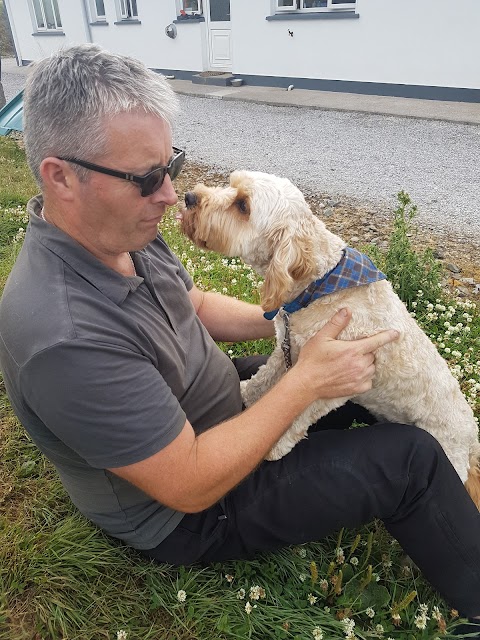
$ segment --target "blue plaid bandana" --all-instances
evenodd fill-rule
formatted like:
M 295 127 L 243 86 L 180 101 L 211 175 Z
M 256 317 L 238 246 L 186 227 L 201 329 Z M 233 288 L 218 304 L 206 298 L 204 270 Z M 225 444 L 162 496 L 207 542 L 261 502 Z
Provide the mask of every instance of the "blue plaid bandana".
M 355 249 L 347 246 L 339 263 L 329 272 L 324 276 L 310 284 L 295 300 L 282 306 L 287 313 L 292 313 L 306 307 L 314 300 L 342 289 L 369 284 L 387 278 L 384 274 L 380 271 L 368 257 Z M 265 319 L 272 320 L 277 314 L 279 309 L 264 313 Z

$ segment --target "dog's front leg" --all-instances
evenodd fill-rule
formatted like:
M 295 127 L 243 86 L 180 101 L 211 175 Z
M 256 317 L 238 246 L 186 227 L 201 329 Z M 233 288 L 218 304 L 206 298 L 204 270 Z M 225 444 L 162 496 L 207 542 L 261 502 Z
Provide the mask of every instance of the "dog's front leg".
M 283 360 L 283 355 L 281 349 L 276 348 L 271 355 L 265 364 L 260 367 L 255 375 L 251 378 L 240 383 L 242 399 L 245 406 L 248 407 L 253 404 L 278 382 L 285 372 L 285 368 Z

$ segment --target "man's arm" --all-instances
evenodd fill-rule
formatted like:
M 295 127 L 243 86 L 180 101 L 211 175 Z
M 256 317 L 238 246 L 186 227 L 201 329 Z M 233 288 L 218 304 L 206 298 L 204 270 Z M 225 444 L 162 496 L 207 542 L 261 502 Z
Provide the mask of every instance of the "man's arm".
M 235 342 L 273 337 L 274 333 L 274 322 L 263 318 L 263 311 L 260 306 L 252 304 L 226 296 L 210 292 L 203 292 L 194 285 L 189 294 L 198 316 L 214 340 Z
M 248 475 L 264 458 L 266 454 L 299 414 L 318 398 L 352 397 L 370 389 L 375 369 L 373 352 L 381 346 L 396 339 L 399 335 L 393 331 L 385 331 L 374 336 L 355 341 L 341 341 L 335 339 L 350 320 L 350 313 L 339 312 L 304 347 L 295 366 L 266 394 L 246 411 L 196 436 L 188 420 L 178 436 L 166 447 L 151 457 L 134 464 L 109 470 L 135 485 L 160 502 L 174 509 L 188 513 L 202 511 L 216 502 Z

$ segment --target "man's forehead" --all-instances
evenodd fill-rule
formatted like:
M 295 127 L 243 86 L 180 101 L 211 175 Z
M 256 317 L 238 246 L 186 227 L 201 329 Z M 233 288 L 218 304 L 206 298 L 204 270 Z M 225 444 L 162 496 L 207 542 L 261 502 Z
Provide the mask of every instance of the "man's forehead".
M 129 163 L 147 169 L 164 164 L 170 159 L 172 152 L 172 135 L 170 125 L 163 119 L 155 115 L 142 112 L 125 112 L 113 116 L 105 121 L 106 145 L 105 156 L 117 156 L 121 154 Z M 132 165 L 131 169 L 136 168 Z

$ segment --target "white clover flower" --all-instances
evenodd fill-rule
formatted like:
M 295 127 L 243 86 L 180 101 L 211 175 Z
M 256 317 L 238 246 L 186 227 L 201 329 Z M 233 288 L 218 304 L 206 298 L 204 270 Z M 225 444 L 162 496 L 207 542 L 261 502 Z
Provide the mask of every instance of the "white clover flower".
M 358 558 L 354 556 L 350 559 L 350 563 L 354 566 L 358 566 L 359 562 Z
M 323 640 L 323 633 L 322 629 L 318 626 L 316 626 L 312 631 L 312 635 L 314 639 L 315 640 Z
M 255 585 L 250 588 L 249 596 L 251 600 L 257 600 L 260 598 L 265 598 L 266 594 L 265 590 L 261 587 L 257 585 Z
M 241 588 L 237 593 L 237 599 L 244 599 L 246 594 L 245 589 Z
M 177 594 L 177 598 L 179 602 L 185 602 L 185 601 L 187 597 L 185 590 L 179 590 Z
M 344 551 L 343 548 L 339 547 L 335 549 L 336 562 L 339 564 L 343 564 L 345 561 Z
M 428 618 L 428 617 L 422 614 L 415 617 L 414 622 L 415 625 L 418 629 L 422 630 L 426 629 Z
M 127 640 L 128 635 L 126 631 L 124 630 L 118 630 L 116 636 L 117 634 L 117 640 Z
M 375 630 L 377 634 L 382 635 L 384 632 L 384 628 L 381 624 L 377 624 L 375 628 Z
M 330 613 L 330 607 L 326 606 L 323 609 L 325 613 L 328 613 L 326 614 Z
M 301 547 L 299 548 L 298 549 L 298 555 L 302 558 L 306 558 L 306 553 L 307 555 L 306 549 L 302 547 Z
M 318 600 L 318 597 L 314 596 L 313 594 L 309 593 L 307 597 L 308 601 L 309 601 L 310 605 L 314 605 Z
M 343 628 L 344 626 L 344 631 L 347 636 L 352 635 L 355 625 L 355 621 L 347 617 L 341 621 Z
M 302 574 L 299 574 L 299 578 L 302 583 L 306 581 L 307 577 L 308 576 L 304 573 L 300 573 Z
M 245 606 L 245 611 L 249 616 L 253 609 L 257 607 L 257 605 L 253 605 L 253 607 L 248 600 Z
M 443 617 L 440 611 L 438 606 L 434 606 L 432 610 L 431 617 L 435 620 L 439 622 L 441 621 Z
M 368 607 L 365 612 L 368 617 L 373 618 L 375 616 L 375 612 L 373 608 L 369 607 Z
M 225 580 L 226 578 L 227 582 L 232 583 L 234 579 L 234 576 L 230 574 L 225 574 Z M 231 353 L 231 350 L 228 352 Z
M 322 591 L 326 592 L 328 589 L 328 581 L 325 579 L 321 579 L 319 583 L 319 586 Z

